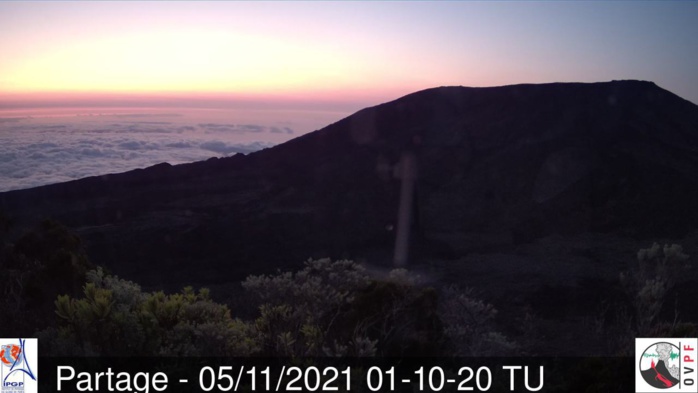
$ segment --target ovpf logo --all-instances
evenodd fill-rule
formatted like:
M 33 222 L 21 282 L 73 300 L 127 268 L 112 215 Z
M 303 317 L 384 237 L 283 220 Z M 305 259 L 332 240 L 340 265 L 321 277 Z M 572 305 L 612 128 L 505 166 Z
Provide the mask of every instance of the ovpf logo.
M 698 387 L 696 373 L 696 349 L 698 342 L 696 338 L 671 339 L 667 338 L 636 338 L 636 393 L 667 392 L 687 392 L 698 393 Z
M 0 339 L 0 393 L 34 393 L 38 392 L 37 376 L 38 369 L 37 358 L 37 352 L 38 340 L 34 338 L 24 339 L 20 338 L 14 339 Z

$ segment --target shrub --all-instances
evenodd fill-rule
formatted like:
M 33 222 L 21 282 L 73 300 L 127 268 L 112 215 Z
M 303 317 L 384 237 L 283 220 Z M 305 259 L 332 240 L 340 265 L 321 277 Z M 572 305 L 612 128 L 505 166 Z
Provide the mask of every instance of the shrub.
M 400 269 L 390 273 L 388 280 L 375 280 L 364 290 L 360 292 L 351 306 L 343 316 L 340 326 L 345 330 L 358 328 L 370 339 L 376 342 L 376 353 L 383 356 L 436 356 L 442 352 L 442 335 L 441 324 L 437 314 L 438 296 L 433 288 L 418 285 L 414 279 L 404 280 L 406 273 Z
M 488 354 L 514 347 L 504 336 L 493 329 L 494 308 L 453 287 L 444 289 L 441 300 L 436 289 L 419 284 L 419 278 L 402 269 L 395 269 L 384 279 L 370 278 L 362 266 L 350 261 L 321 260 L 308 260 L 303 269 L 295 273 L 279 273 L 273 276 L 251 276 L 242 285 L 260 302 L 260 315 L 255 322 L 264 353 L 268 355 L 297 356 L 325 355 L 332 356 L 435 356 L 453 353 L 475 355 Z M 461 318 L 469 312 L 478 318 L 476 326 Z
M 196 292 L 188 286 L 181 293 L 168 295 L 161 292 L 143 293 L 137 284 L 111 276 L 105 276 L 101 268 L 88 273 L 88 282 L 84 288 L 84 296 L 79 299 L 64 295 L 55 300 L 56 313 L 61 320 L 60 328 L 43 331 L 43 335 L 51 338 L 53 353 L 63 355 L 83 355 L 134 356 L 138 355 L 181 356 L 245 356 L 257 351 L 257 345 L 249 325 L 241 321 L 232 319 L 228 307 L 212 302 L 206 289 Z
M 495 308 L 472 297 L 471 292 L 449 287 L 440 291 L 420 284 L 419 279 L 403 269 L 394 270 L 384 279 L 371 279 L 363 267 L 352 261 L 307 260 L 301 271 L 248 277 L 242 284 L 258 307 L 259 315 L 251 322 L 231 318 L 229 307 L 212 301 L 206 288 L 196 292 L 188 286 L 180 293 L 168 295 L 162 292 L 144 293 L 137 284 L 108 275 L 100 268 L 87 273 L 87 282 L 80 297 L 59 296 L 55 303 L 59 326 L 41 331 L 39 336 L 48 346 L 46 353 L 55 355 L 158 356 L 246 356 L 256 355 L 296 357 L 319 356 L 436 356 L 445 354 L 476 355 L 497 354 L 514 346 L 494 328 Z
M 375 342 L 367 339 L 361 330 L 339 335 L 329 334 L 358 293 L 368 286 L 369 278 L 363 267 L 351 261 L 343 260 L 334 262 L 329 259 L 307 260 L 303 269 L 295 273 L 288 272 L 271 275 L 250 276 L 241 284 L 259 304 L 260 316 L 256 319 L 255 324 L 262 346 L 263 353 L 267 355 L 292 356 L 326 356 L 347 355 L 366 356 L 375 354 Z
M 0 269 L 3 275 L 3 284 L 0 288 L 0 312 L 5 319 L 14 322 L 3 327 L 5 336 L 18 336 L 48 325 L 50 321 L 52 302 L 58 294 L 78 294 L 85 281 L 85 274 L 91 267 L 80 238 L 55 221 L 47 220 L 24 234 L 13 242 L 7 235 L 10 223 L 6 218 L 0 217 L 0 229 L 2 242 L 0 252 Z
M 631 300 L 635 313 L 637 334 L 646 335 L 657 322 L 657 318 L 664 304 L 667 293 L 679 282 L 686 271 L 690 269 L 689 256 L 684 253 L 682 247 L 676 244 L 661 246 L 655 242 L 651 248 L 639 250 L 637 255 L 638 265 L 636 269 L 620 274 L 620 282 Z
M 462 289 L 453 285 L 443 288 L 439 305 L 439 315 L 444 325 L 444 334 L 450 341 L 453 351 L 453 355 L 464 356 L 482 356 L 511 355 L 512 351 L 516 349 L 516 345 L 501 333 L 496 330 L 494 321 L 497 311 L 494 306 L 474 297 L 472 289 Z

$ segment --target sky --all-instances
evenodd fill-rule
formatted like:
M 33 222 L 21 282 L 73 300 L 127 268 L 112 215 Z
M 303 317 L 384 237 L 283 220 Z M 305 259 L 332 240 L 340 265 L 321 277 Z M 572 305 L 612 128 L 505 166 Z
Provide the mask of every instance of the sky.
M 426 88 L 447 85 L 482 86 L 569 81 L 591 82 L 618 79 L 646 79 L 698 104 L 698 2 L 472 2 L 468 1 L 410 2 L 315 1 L 311 2 L 183 2 L 67 2 L 13 1 L 0 3 L 0 109 L 33 105 L 109 105 L 114 102 L 158 102 L 167 105 L 196 105 L 201 102 L 265 103 L 289 109 L 328 108 L 350 112 Z
M 226 1 L 125 1 L 0 1 L 0 192 L 141 168 L 164 162 L 175 164 L 256 151 L 327 126 L 365 107 L 377 105 L 422 89 L 450 85 L 482 87 L 524 83 L 593 82 L 626 79 L 648 80 L 698 104 L 698 2 L 651 1 L 585 2 L 364 1 L 260 2 Z

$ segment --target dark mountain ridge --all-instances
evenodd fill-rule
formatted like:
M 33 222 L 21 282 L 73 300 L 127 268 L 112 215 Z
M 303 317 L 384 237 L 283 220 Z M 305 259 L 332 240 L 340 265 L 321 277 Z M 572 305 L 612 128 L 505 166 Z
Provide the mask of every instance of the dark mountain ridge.
M 682 239 L 695 231 L 698 220 L 698 107 L 648 81 L 616 81 L 602 83 L 563 83 L 482 88 L 442 87 L 416 92 L 394 101 L 366 109 L 315 132 L 255 153 L 174 166 L 160 164 L 149 168 L 0 194 L 0 209 L 28 223 L 44 217 L 53 217 L 77 231 L 87 242 L 91 259 L 128 278 L 154 285 L 178 286 L 189 282 L 238 281 L 246 275 L 298 264 L 309 257 L 332 256 L 364 259 L 377 264 L 390 263 L 400 194 L 399 162 L 406 154 L 414 156 L 417 166 L 411 259 L 416 263 L 437 259 L 458 260 L 474 253 L 503 253 L 555 236 L 598 234 L 645 242 L 663 238 Z

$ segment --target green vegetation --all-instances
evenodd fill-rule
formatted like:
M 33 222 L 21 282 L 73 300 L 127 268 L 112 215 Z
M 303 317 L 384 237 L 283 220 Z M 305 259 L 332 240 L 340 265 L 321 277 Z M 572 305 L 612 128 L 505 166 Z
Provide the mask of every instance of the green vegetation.
M 514 348 L 503 335 L 493 332 L 495 311 L 493 306 L 470 297 L 470 293 L 451 286 L 439 294 L 435 289 L 418 284 L 418 279 L 404 270 L 394 270 L 384 280 L 371 279 L 362 266 L 350 261 L 321 260 L 308 260 L 300 271 L 248 277 L 243 284 L 248 294 L 259 306 L 259 315 L 250 321 L 233 318 L 227 306 L 212 302 L 206 289 L 196 292 L 190 287 L 177 294 L 144 293 L 138 285 L 106 274 L 99 268 L 88 273 L 82 296 L 60 295 L 55 303 L 59 324 L 39 332 L 47 344 L 47 352 L 57 355 L 232 356 L 402 356 L 458 354 L 493 354 Z M 457 312 L 467 313 L 467 321 L 454 317 Z M 444 308 L 438 300 L 442 297 L 448 301 Z
M 5 321 L 12 321 L 3 325 L 3 336 L 8 337 L 19 336 L 32 328 L 43 327 L 53 322 L 52 314 L 53 302 L 59 294 L 77 295 L 84 284 L 86 272 L 93 268 L 87 257 L 80 238 L 55 221 L 47 220 L 15 239 L 11 235 L 14 224 L 10 218 L 0 214 L 0 271 L 2 271 L 3 283 L 0 287 L 0 313 Z
M 226 305 L 214 302 L 206 289 L 185 288 L 178 293 L 144 292 L 138 284 L 121 279 L 91 265 L 79 238 L 56 222 L 46 221 L 29 231 L 13 238 L 12 220 L 0 215 L 0 267 L 5 283 L 0 288 L 0 312 L 9 323 L 3 325 L 3 335 L 10 337 L 38 331 L 44 353 L 65 356 L 276 356 L 295 357 L 318 356 L 509 356 L 529 351 L 537 338 L 527 334 L 518 343 L 501 332 L 496 307 L 481 300 L 471 289 L 448 285 L 435 287 L 423 284 L 418 277 L 402 268 L 382 274 L 369 274 L 362 265 L 346 260 L 334 261 L 329 259 L 309 260 L 298 271 L 248 277 L 242 284 L 245 291 L 238 303 L 253 304 L 257 313 L 242 319 Z M 613 306 L 616 317 L 608 321 L 602 316 L 597 327 L 598 335 L 612 341 L 612 353 L 628 354 L 635 336 L 677 337 L 696 336 L 696 324 L 664 319 L 668 294 L 680 283 L 690 265 L 680 245 L 654 246 L 638 251 L 636 267 L 618 277 L 626 294 L 627 302 Z
M 629 270 L 619 275 L 619 282 L 625 294 L 625 301 L 608 304 L 598 317 L 594 330 L 609 342 L 609 352 L 628 357 L 634 353 L 634 337 L 695 337 L 698 332 L 698 324 L 679 321 L 678 303 L 673 304 L 674 317 L 668 316 L 671 306 L 667 301 L 670 294 L 685 279 L 687 271 L 691 268 L 688 255 L 683 252 L 683 248 L 676 244 L 661 246 L 655 242 L 650 248 L 639 250 L 637 254 L 637 264 Z M 613 309 L 613 314 L 608 313 Z
M 186 288 L 179 294 L 166 295 L 161 292 L 143 293 L 137 284 L 104 274 L 101 268 L 88 272 L 83 298 L 72 298 L 66 295 L 59 296 L 55 303 L 57 315 L 60 319 L 59 327 L 45 330 L 40 334 L 51 346 L 49 352 L 62 355 L 101 355 L 120 356 L 129 355 L 192 356 L 203 355 L 218 356 L 234 354 L 245 355 L 253 353 L 257 347 L 254 335 L 249 330 L 250 326 L 238 320 L 232 319 L 228 307 L 212 302 L 206 289 L 195 292 L 190 288 Z
M 684 253 L 682 247 L 676 244 L 661 246 L 655 242 L 651 248 L 639 250 L 637 256 L 638 264 L 637 268 L 620 275 L 620 281 L 629 297 L 634 308 L 635 322 L 635 328 L 639 336 L 649 337 L 648 334 L 657 327 L 659 315 L 664 305 L 667 295 L 676 285 L 691 267 L 688 262 L 689 256 Z

